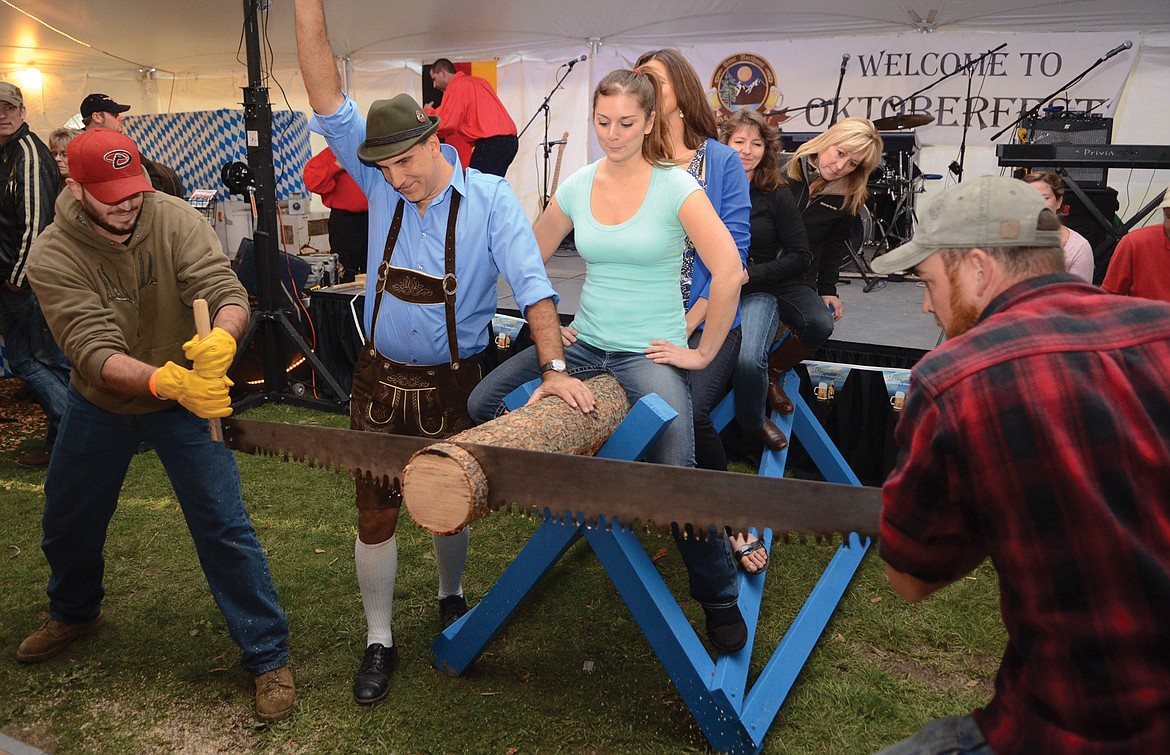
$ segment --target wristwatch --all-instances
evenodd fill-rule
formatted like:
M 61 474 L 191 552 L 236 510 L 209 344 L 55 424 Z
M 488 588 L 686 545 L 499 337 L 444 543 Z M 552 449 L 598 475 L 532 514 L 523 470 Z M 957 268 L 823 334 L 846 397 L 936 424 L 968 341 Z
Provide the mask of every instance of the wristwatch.
M 539 367 L 542 375 L 548 372 L 552 372 L 565 373 L 567 369 L 566 364 L 562 359 L 553 359 Z

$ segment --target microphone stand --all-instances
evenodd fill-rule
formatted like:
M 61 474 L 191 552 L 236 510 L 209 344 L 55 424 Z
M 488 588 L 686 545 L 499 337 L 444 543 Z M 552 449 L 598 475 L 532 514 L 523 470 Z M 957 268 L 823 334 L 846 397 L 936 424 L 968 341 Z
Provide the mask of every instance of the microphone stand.
M 955 176 L 957 183 L 962 183 L 965 161 L 965 155 L 968 132 L 971 124 L 971 89 L 972 85 L 973 71 L 968 71 L 968 78 L 966 100 L 966 104 L 962 134 L 959 150 L 958 159 L 952 162 L 948 168 Z
M 927 91 L 946 80 L 973 67 L 987 57 L 992 54 L 1006 47 L 1008 43 L 1005 42 L 981 55 L 977 58 L 973 59 L 956 70 L 937 79 L 926 86 L 912 93 L 904 98 L 899 98 L 898 110 L 901 111 L 906 102 Z M 971 106 L 968 101 L 968 108 Z
M 991 136 L 989 140 L 994 141 L 1008 131 L 1032 116 L 1045 104 L 1051 100 L 1059 93 L 1070 88 L 1080 81 L 1092 71 L 1112 57 L 1113 55 L 1108 54 L 1100 58 L 1070 81 L 1062 85 L 1050 94 L 1040 100 L 1036 104 L 995 134 Z
M 541 183 L 541 210 L 545 209 L 548 201 L 549 175 L 549 164 L 551 152 L 551 147 L 549 143 L 549 131 L 550 113 L 549 102 L 557 90 L 561 89 L 564 81 L 571 72 L 579 60 L 575 59 L 571 62 L 561 65 L 567 69 L 559 75 L 553 87 L 519 134 L 518 139 L 522 137 L 538 116 L 544 113 L 543 164 Z
M 842 62 L 839 76 L 833 101 L 833 110 L 830 122 L 830 126 L 834 125 L 837 121 L 840 110 L 839 105 L 839 101 L 843 80 L 847 68 L 848 57 L 845 57 Z
M 779 115 L 804 113 L 814 108 L 820 108 L 827 107 L 832 103 L 835 107 L 839 99 L 835 97 L 820 103 L 810 104 L 799 107 L 784 108 L 776 110 L 761 113 L 762 116 L 766 118 L 770 116 Z

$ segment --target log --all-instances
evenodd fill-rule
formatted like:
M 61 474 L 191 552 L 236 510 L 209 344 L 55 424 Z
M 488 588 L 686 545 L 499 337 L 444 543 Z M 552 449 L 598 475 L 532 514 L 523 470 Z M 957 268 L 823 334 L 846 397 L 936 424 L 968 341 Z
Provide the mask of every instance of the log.
M 558 397 L 549 397 L 415 452 L 402 473 L 402 499 L 415 523 L 435 534 L 454 534 L 470 523 L 489 514 L 491 510 L 489 481 L 473 454 L 457 444 L 467 443 L 537 451 L 595 455 L 629 411 L 629 402 L 618 380 L 607 373 L 585 380 L 595 398 L 596 411 L 588 416 L 570 407 Z

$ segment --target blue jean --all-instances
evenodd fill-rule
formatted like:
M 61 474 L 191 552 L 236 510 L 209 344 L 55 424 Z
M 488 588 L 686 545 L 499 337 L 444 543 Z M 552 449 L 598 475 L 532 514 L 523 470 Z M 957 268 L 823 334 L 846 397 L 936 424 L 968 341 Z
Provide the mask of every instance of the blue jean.
M 181 407 L 144 415 L 120 415 L 96 407 L 71 387 L 56 450 L 52 456 L 45 484 L 46 504 L 43 516 L 43 550 L 52 570 L 47 589 L 52 618 L 64 623 L 83 623 L 98 616 L 103 596 L 104 548 L 108 525 L 117 506 L 120 489 L 137 446 L 143 441 L 153 445 L 169 477 L 194 542 L 202 569 L 233 640 L 241 648 L 243 668 L 256 675 L 286 664 L 288 623 L 280 606 L 265 555 L 244 507 L 235 456 L 221 443 L 211 441 L 208 423 Z
M 737 422 L 744 431 L 755 432 L 763 425 L 768 381 L 768 354 L 780 322 L 785 322 L 808 348 L 817 349 L 826 342 L 834 329 L 831 312 L 818 294 L 802 282 L 790 282 L 781 288 L 778 296 L 762 292 L 755 292 L 742 297 L 740 302 L 742 341 L 733 378 Z
M 694 427 L 691 418 L 691 396 L 686 372 L 672 366 L 658 364 L 635 352 L 607 352 L 579 340 L 564 349 L 568 373 L 576 378 L 585 378 L 609 371 L 622 385 L 631 404 L 649 393 L 656 393 L 679 414 L 647 454 L 645 461 L 684 467 L 694 467 Z M 680 552 L 689 571 L 692 596 L 707 608 L 734 606 L 738 598 L 735 568 L 726 540 L 680 541 Z M 471 394 L 468 407 L 472 419 L 478 424 L 498 417 L 506 410 L 503 400 L 515 388 L 541 375 L 534 346 L 507 360 L 487 375 Z
M 698 468 L 727 471 L 727 458 L 719 433 L 711 419 L 710 413 L 717 403 L 725 394 L 736 365 L 741 345 L 741 328 L 737 327 L 730 330 L 719 351 L 709 365 L 702 370 L 689 372 L 695 439 L 695 461 Z M 695 330 L 687 344 L 692 348 L 697 348 L 702 335 L 702 330 Z
M 987 742 L 972 716 L 968 714 L 931 720 L 916 734 L 880 751 L 879 755 L 994 755 L 994 751 Z
M 12 372 L 24 381 L 44 411 L 47 421 L 46 450 L 53 452 L 66 402 L 66 393 L 69 386 L 71 366 L 52 336 L 45 321 L 38 301 L 31 287 L 27 284 L 17 291 L 13 291 L 0 282 L 0 318 L 3 322 L 3 335 Z

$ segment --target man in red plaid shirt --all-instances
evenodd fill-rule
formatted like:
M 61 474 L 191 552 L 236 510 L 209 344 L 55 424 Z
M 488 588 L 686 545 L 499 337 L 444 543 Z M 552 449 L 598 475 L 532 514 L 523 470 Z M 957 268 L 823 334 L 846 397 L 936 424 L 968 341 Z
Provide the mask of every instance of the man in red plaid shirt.
M 987 177 L 947 190 L 926 206 L 913 240 L 872 263 L 880 274 L 914 269 L 926 284 L 922 311 L 932 313 L 950 340 L 918 363 L 896 433 L 899 462 L 884 486 L 880 551 L 892 589 L 914 603 L 964 576 L 989 557 L 997 572 L 1008 642 L 997 676 L 995 696 L 984 709 L 929 722 L 918 734 L 886 750 L 890 753 L 1170 753 L 1170 304 L 1110 295 L 1065 273 L 1057 220 L 1034 191 L 1015 179 Z

